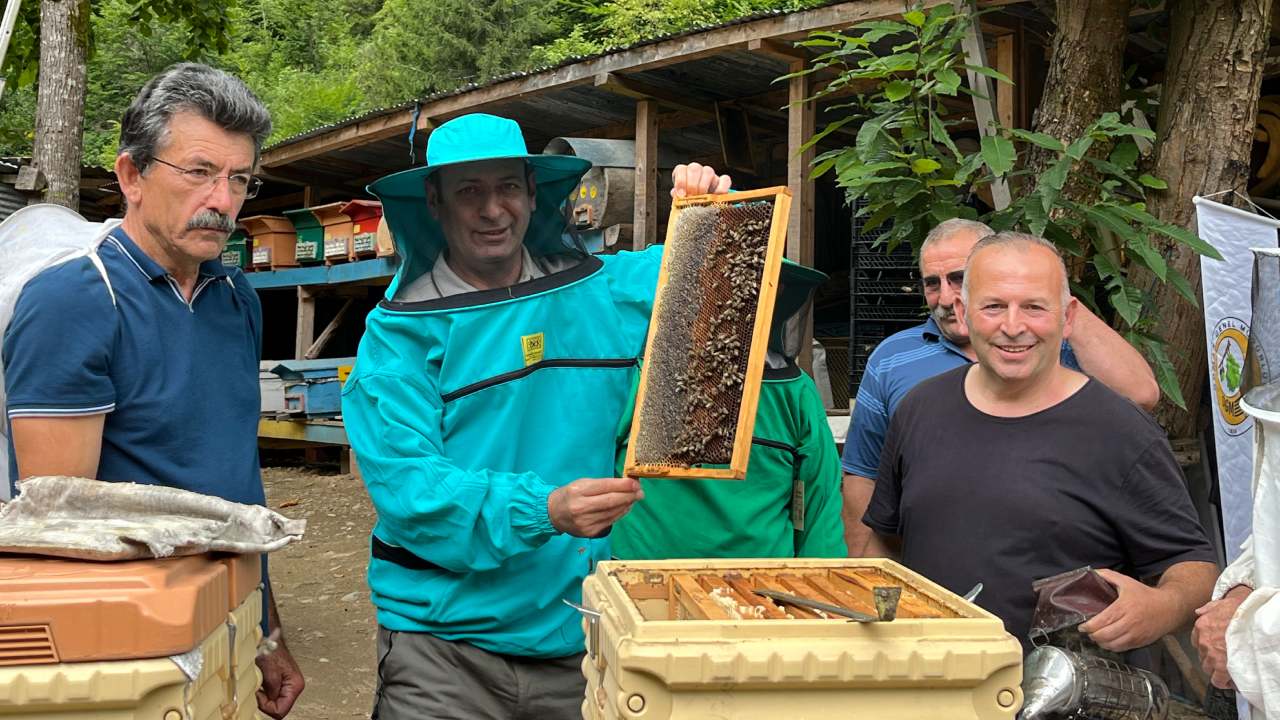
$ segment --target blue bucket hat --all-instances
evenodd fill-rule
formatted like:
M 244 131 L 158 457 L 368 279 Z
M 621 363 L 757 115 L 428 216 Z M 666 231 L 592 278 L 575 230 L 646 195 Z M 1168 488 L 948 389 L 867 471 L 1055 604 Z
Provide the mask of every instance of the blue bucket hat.
M 534 171 L 536 187 L 536 206 L 523 242 L 534 257 L 570 250 L 562 238 L 566 223 L 561 207 L 592 163 L 577 156 L 530 154 L 519 126 L 514 120 L 476 112 L 449 121 L 432 131 L 428 141 L 425 165 L 386 176 L 375 181 L 366 189 L 382 201 L 384 215 L 403 260 L 396 279 L 388 289 L 388 297 L 392 297 L 401 280 L 413 280 L 429 270 L 446 243 L 442 230 L 428 210 L 426 180 L 441 168 L 482 161 L 514 159 L 524 160 Z

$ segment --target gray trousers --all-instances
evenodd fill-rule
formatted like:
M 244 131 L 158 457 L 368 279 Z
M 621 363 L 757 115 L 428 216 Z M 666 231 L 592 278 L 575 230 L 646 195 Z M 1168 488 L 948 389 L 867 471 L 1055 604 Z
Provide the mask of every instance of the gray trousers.
M 378 683 L 371 719 L 376 720 L 526 720 L 579 719 L 585 694 L 585 680 L 580 669 L 584 654 L 552 659 L 527 658 L 495 654 L 465 643 L 447 641 L 425 633 L 391 631 L 379 626 L 377 643 Z

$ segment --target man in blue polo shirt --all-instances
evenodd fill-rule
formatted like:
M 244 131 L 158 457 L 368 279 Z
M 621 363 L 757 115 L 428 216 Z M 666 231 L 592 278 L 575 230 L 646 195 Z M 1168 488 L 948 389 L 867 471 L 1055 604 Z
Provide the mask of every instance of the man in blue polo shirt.
M 851 556 L 863 556 L 872 531 L 862 521 L 871 497 L 889 422 L 899 402 L 918 382 L 977 360 L 963 317 L 956 314 L 954 304 L 961 294 L 966 260 L 977 241 L 994 232 L 983 223 L 958 218 L 942 222 L 929 233 L 920 249 L 921 282 L 930 317 L 922 325 L 902 331 L 882 341 L 870 355 L 857 394 L 842 457 L 844 473 L 844 520 L 847 546 Z M 1064 343 L 1060 355 L 1065 367 L 1081 370 L 1148 411 L 1154 407 L 1160 394 L 1150 366 L 1136 350 L 1081 302 L 1069 344 Z
M 260 403 L 257 378 L 261 338 L 261 308 L 255 292 L 238 269 L 224 268 L 219 257 L 245 199 L 255 195 L 259 181 L 251 175 L 271 126 L 268 111 L 239 79 L 200 64 L 175 65 L 146 83 L 124 116 L 115 171 L 128 207 L 121 224 L 95 251 L 102 268 L 90 257 L 73 260 L 41 272 L 22 290 L 4 338 L 3 353 L 12 454 L 11 476 L 67 475 L 177 487 L 242 503 L 265 503 L 258 462 L 256 430 Z M 301 673 L 284 643 L 258 661 L 264 676 L 258 707 L 273 718 L 285 717 L 304 685 Z M 267 603 L 268 627 L 278 635 L 280 624 L 273 599 Z

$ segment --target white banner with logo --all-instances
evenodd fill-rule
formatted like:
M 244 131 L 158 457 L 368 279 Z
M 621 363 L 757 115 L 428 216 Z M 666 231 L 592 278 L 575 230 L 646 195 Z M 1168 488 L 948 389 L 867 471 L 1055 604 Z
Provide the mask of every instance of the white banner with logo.
M 1253 274 L 1253 256 L 1250 247 L 1277 247 L 1278 221 L 1199 197 L 1193 199 L 1196 209 L 1198 235 L 1221 253 L 1223 261 L 1201 257 L 1202 290 L 1220 493 L 1226 556 L 1228 563 L 1239 555 L 1241 545 L 1251 532 L 1252 505 L 1251 488 L 1253 445 L 1253 421 L 1240 408 L 1241 384 L 1251 317 L 1251 290 Z

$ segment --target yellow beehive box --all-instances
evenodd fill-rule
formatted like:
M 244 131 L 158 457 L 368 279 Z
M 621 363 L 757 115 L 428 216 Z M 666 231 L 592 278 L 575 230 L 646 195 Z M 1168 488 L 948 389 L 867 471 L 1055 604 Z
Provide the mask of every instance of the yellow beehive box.
M 1021 704 L 1021 647 L 996 617 L 895 562 L 879 559 L 785 559 L 777 560 L 686 560 L 600 563 L 584 583 L 583 604 L 601 615 L 587 625 L 588 653 L 583 665 L 588 687 L 582 713 L 589 720 L 616 719 L 652 720 L 707 718 L 768 720 L 841 717 L 913 720 L 1013 719 Z M 872 586 L 903 588 L 896 619 L 885 622 L 854 622 L 835 616 L 829 618 L 754 596 L 753 589 L 772 589 L 873 614 Z

